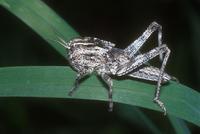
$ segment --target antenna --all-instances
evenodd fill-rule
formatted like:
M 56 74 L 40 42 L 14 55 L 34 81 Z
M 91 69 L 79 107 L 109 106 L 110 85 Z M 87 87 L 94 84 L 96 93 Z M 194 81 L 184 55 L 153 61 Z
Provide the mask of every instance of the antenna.
M 57 35 L 58 40 L 53 40 L 55 41 L 64 47 L 68 49 L 70 48 L 68 45 L 68 44 L 65 40 L 58 36 Z

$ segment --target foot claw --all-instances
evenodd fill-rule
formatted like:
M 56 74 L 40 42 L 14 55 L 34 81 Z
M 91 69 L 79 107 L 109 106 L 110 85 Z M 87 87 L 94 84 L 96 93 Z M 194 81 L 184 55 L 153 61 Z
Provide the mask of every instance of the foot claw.
M 108 111 L 111 112 L 113 111 L 113 102 L 109 102 L 109 107 Z
M 70 91 L 68 94 L 68 96 L 72 96 L 73 92 Z
M 163 102 L 161 102 L 158 98 L 154 98 L 153 101 L 161 108 L 164 113 L 164 115 L 168 114 L 166 113 L 166 109 Z
M 74 88 L 72 89 L 68 92 L 69 97 L 70 96 L 72 96 L 74 92 Z
M 109 108 L 108 110 L 109 112 L 113 112 L 113 108 Z

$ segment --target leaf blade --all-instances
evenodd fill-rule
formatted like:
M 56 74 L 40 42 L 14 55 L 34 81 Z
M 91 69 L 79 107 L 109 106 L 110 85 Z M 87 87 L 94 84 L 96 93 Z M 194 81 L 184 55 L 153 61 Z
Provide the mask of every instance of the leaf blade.
M 145 127 L 151 131 L 151 133 L 156 134 L 162 134 L 162 132 L 161 132 L 159 127 L 146 115 L 145 114 L 142 110 L 139 109 L 141 108 L 135 107 L 131 107 L 127 105 L 119 105 L 119 109 L 118 107 L 117 112 L 119 115 L 119 116 L 128 121 L 134 124 L 136 121 L 140 126 Z
M 178 134 L 191 134 L 190 130 L 189 129 L 184 121 L 173 116 L 168 116 L 169 119 L 171 123 L 174 128 L 175 132 Z
M 33 97 L 64 98 L 79 99 L 96 100 L 107 101 L 107 93 L 104 87 L 98 80 L 97 78 L 93 76 L 86 80 L 81 84 L 80 89 L 75 93 L 73 97 L 69 97 L 67 94 L 68 90 L 72 87 L 75 77 L 75 72 L 68 67 L 50 66 L 43 67 L 37 66 L 39 67 L 14 67 L 0 68 L 1 81 L 0 86 L 0 97 Z M 163 87 L 161 98 L 162 101 L 165 102 L 168 114 L 181 118 L 200 126 L 200 103 L 200 94 L 197 92 L 185 86 L 178 84 L 174 82 L 170 82 L 170 84 Z M 160 111 L 159 107 L 152 102 L 154 94 L 154 90 L 155 86 L 148 84 L 131 80 L 114 80 L 114 101 L 125 104 L 134 105 L 154 110 Z

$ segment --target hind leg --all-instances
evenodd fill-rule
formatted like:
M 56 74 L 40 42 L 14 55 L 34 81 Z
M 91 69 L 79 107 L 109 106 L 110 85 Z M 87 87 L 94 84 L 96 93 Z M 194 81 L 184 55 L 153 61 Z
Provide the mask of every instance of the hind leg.
M 170 50 L 169 49 L 166 45 L 162 45 L 162 46 L 157 47 L 144 54 L 141 54 L 133 58 L 135 59 L 129 61 L 131 62 L 125 65 L 120 66 L 120 67 L 117 72 L 116 75 L 121 76 L 126 75 L 130 73 L 135 69 L 139 68 L 140 67 L 152 59 L 161 54 L 164 54 L 164 58 L 162 62 L 161 68 L 159 69 L 160 71 L 157 82 L 156 92 L 155 95 L 154 102 L 159 105 L 159 106 L 164 112 L 165 115 L 166 113 L 166 109 L 164 105 L 160 100 L 160 89 L 163 76 L 165 67 L 170 54 Z
M 136 71 L 129 74 L 127 75 L 134 78 L 135 78 L 147 80 L 152 81 L 158 81 L 158 80 L 160 73 L 160 69 L 152 66 L 148 66 L 144 67 Z M 162 82 L 160 83 L 165 83 L 174 78 L 169 75 L 165 73 L 164 73 L 162 78 Z

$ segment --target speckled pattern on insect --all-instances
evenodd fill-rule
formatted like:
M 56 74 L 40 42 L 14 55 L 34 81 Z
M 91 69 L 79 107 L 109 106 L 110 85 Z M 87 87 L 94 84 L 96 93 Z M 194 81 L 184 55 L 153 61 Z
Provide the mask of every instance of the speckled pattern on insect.
M 157 82 L 155 96 L 153 100 L 163 111 L 166 115 L 166 109 L 163 103 L 160 99 L 160 89 L 162 83 L 167 82 L 173 78 L 164 71 L 168 58 L 170 54 L 170 50 L 167 45 L 162 43 L 162 26 L 155 22 L 152 22 L 148 27 L 143 34 L 127 47 L 128 48 L 122 49 L 116 48 L 114 43 L 96 38 L 92 37 L 81 37 L 75 38 L 68 42 L 65 42 L 63 39 L 59 38 L 59 43 L 69 50 L 68 53 L 68 60 L 71 65 L 77 72 L 77 77 L 75 81 L 74 87 L 70 90 L 69 95 L 72 95 L 74 91 L 78 88 L 80 79 L 81 79 L 85 76 L 90 74 L 94 72 L 101 77 L 104 82 L 108 85 L 109 110 L 109 111 L 113 111 L 112 89 L 112 85 L 113 85 L 111 77 L 112 75 L 120 77 L 121 76 L 127 76 L 147 80 L 153 81 Z M 158 31 L 158 46 L 147 52 L 143 54 L 138 53 L 139 50 L 146 41 L 151 35 L 154 31 Z M 146 64 L 150 60 L 157 56 L 159 56 L 162 63 L 161 67 L 159 68 Z

